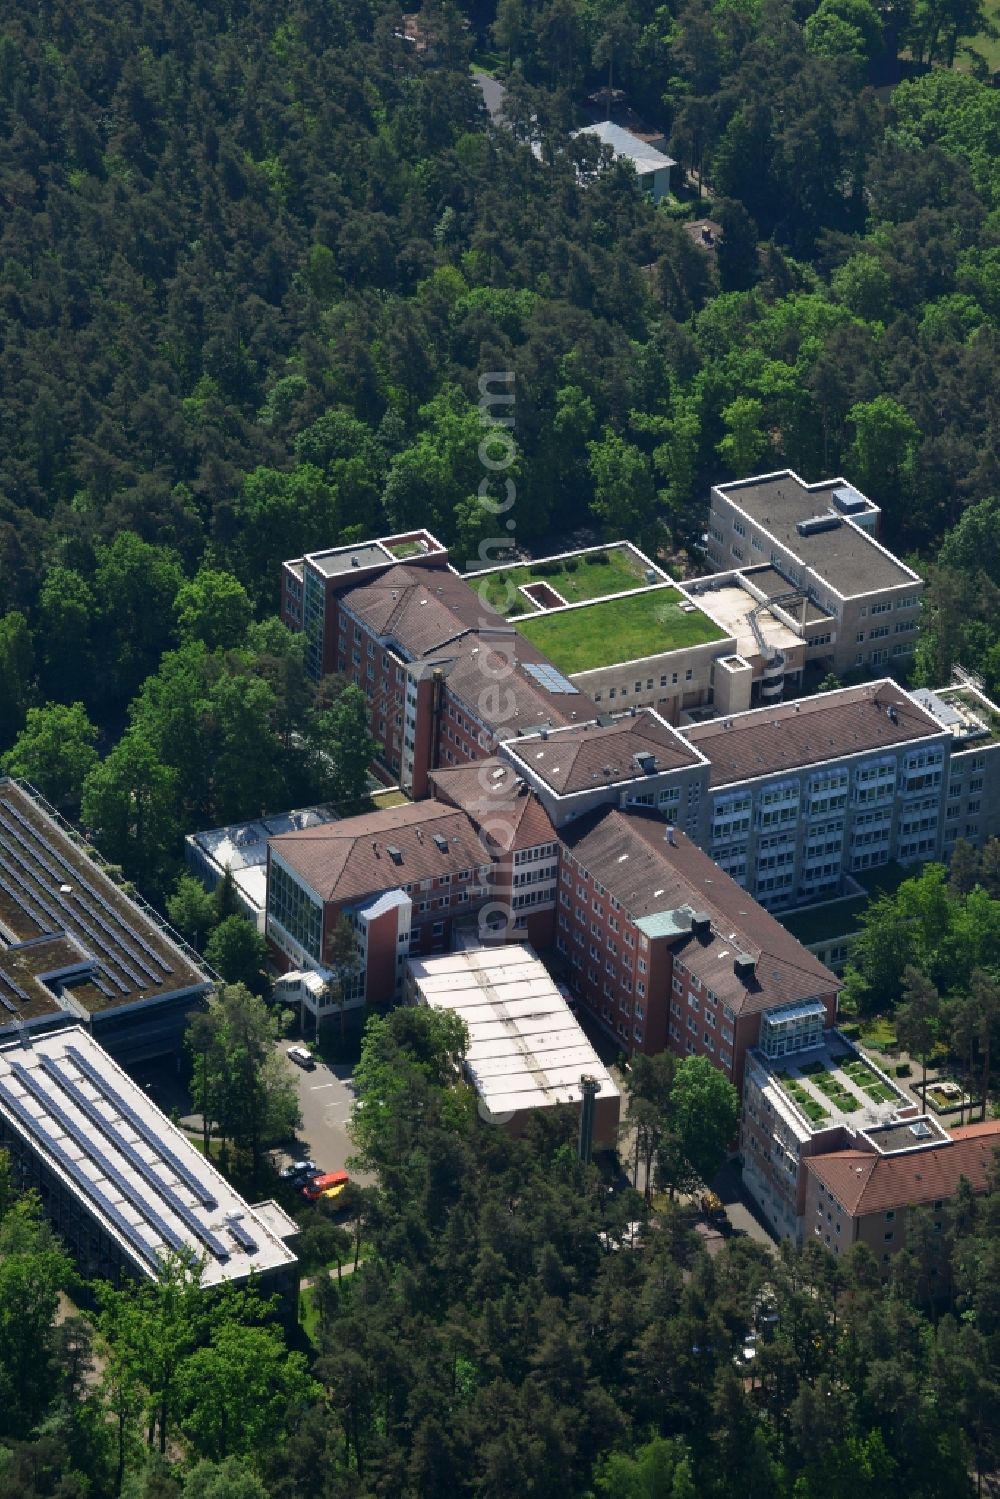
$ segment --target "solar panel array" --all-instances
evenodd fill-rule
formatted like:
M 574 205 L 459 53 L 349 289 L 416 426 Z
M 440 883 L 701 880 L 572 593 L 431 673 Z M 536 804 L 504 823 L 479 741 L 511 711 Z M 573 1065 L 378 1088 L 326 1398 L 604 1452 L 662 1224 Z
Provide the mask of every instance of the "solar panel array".
M 107 998 L 116 990 L 122 995 L 159 987 L 174 970 L 167 957 L 158 952 L 124 915 L 10 800 L 0 802 L 0 887 L 44 935 L 65 931 L 78 939 L 87 938 L 110 988 L 97 973 L 93 981 Z
M 574 694 L 579 692 L 578 688 L 554 666 L 547 662 L 524 663 L 524 670 L 544 689 L 552 693 L 561 694 Z
M 67 1151 L 60 1141 L 41 1125 L 18 1097 L 0 1080 L 0 1099 L 32 1135 L 41 1134 L 47 1150 L 77 1185 L 85 1197 L 93 1203 L 101 1215 L 116 1227 L 138 1256 L 155 1272 L 159 1270 L 160 1258 L 157 1250 L 135 1224 L 130 1221 L 82 1168 L 80 1162 Z
M 155 1269 L 158 1252 L 84 1168 L 88 1162 L 154 1231 L 164 1246 L 180 1250 L 186 1242 L 154 1205 L 157 1198 L 221 1264 L 232 1258 L 230 1248 L 179 1195 L 177 1183 L 188 1189 L 201 1208 L 215 1209 L 219 1203 L 209 1187 L 188 1167 L 77 1047 L 68 1046 L 63 1061 L 43 1054 L 33 1069 L 14 1059 L 8 1063 L 11 1075 L 44 1112 L 44 1123 L 0 1078 L 0 1098 L 38 1137 L 105 1216 L 115 1224 L 138 1255 Z M 107 1140 L 120 1160 L 127 1163 L 138 1179 L 128 1177 L 96 1143 L 92 1136 L 64 1106 L 62 1097 L 71 1102 L 77 1114 Z M 226 1224 L 238 1246 L 251 1255 L 260 1246 L 232 1213 Z M 93 1086 L 98 1097 L 88 1096 L 80 1085 L 85 1081 Z M 65 1142 L 71 1140 L 83 1155 L 74 1158 Z M 126 1139 L 123 1124 L 134 1130 L 139 1140 Z M 63 1063 L 71 1060 L 80 1076 L 72 1076 Z M 143 1145 L 155 1156 L 151 1162 L 140 1151 Z M 102 1104 L 116 1116 L 103 1112 Z M 173 1172 L 174 1182 L 164 1178 Z
M 197 1178 L 170 1148 L 152 1130 L 141 1116 L 102 1075 L 99 1070 L 75 1047 L 71 1045 L 66 1047 L 66 1053 L 82 1074 L 88 1078 L 103 1099 L 109 1103 L 122 1117 L 128 1121 L 147 1145 L 159 1155 L 185 1184 L 203 1207 L 212 1208 L 217 1207 L 217 1200 L 207 1186 Z

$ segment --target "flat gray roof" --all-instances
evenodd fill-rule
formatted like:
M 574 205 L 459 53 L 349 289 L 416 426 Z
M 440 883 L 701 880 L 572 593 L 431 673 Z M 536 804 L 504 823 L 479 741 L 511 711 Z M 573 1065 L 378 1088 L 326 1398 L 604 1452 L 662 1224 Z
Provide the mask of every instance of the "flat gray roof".
M 329 551 L 309 554 L 309 562 L 327 577 L 335 576 L 381 564 L 389 564 L 395 560 L 379 542 L 370 542 L 351 547 L 334 549 Z
M 834 492 L 845 487 L 841 479 L 809 487 L 790 470 L 776 475 L 719 485 L 715 489 L 747 513 L 754 523 L 794 554 L 803 564 L 845 598 L 920 580 L 911 571 L 885 551 L 868 534 L 851 524 L 833 505 Z M 799 535 L 797 523 L 826 513 L 837 518 L 837 526 L 813 535 Z
M 12 1043 L 0 1051 L 0 1116 L 62 1182 L 138 1269 L 151 1277 L 164 1251 L 189 1249 L 206 1261 L 201 1283 L 210 1286 L 295 1264 L 296 1257 L 277 1231 L 280 1221 L 274 1213 L 258 1214 L 81 1026 L 49 1032 L 27 1045 Z

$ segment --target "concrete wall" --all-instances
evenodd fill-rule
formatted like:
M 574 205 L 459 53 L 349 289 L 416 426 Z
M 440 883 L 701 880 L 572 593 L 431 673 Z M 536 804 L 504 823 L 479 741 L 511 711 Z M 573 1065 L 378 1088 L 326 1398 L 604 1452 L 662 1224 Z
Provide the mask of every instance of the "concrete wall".
M 620 711 L 635 706 L 654 706 L 664 719 L 675 725 L 679 722 L 681 712 L 704 705 L 711 700 L 715 660 L 736 653 L 736 641 L 732 636 L 721 639 L 573 674 L 570 680 L 597 703 L 603 711 Z

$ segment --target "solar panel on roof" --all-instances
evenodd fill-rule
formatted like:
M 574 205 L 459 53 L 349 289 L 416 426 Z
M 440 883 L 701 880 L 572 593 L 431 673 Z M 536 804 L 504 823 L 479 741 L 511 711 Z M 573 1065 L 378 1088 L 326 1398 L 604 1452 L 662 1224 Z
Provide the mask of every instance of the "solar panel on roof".
M 124 1200 L 128 1201 L 160 1234 L 164 1241 L 177 1251 L 185 1247 L 183 1240 L 171 1227 L 140 1195 L 132 1183 L 87 1136 L 53 1098 L 30 1071 L 17 1062 L 11 1062 L 10 1070 L 27 1092 L 31 1093 L 50 1116 L 57 1121 L 64 1132 L 99 1169 L 103 1175 L 117 1187 Z
M 28 900 L 24 894 L 0 878 L 0 887 L 15 903 L 39 928 L 44 933 L 50 933 L 52 928 L 46 926 L 45 919 L 39 915 L 36 907 Z
M 208 1186 L 199 1180 L 168 1146 L 151 1130 L 147 1123 L 103 1076 L 100 1072 L 78 1048 L 71 1045 L 66 1047 L 66 1054 L 97 1089 L 103 1099 L 130 1123 L 146 1144 L 166 1161 L 203 1206 L 214 1209 L 218 1201 Z
M 548 663 L 525 663 L 524 670 L 545 690 L 553 693 L 574 694 L 579 692 L 578 688 L 553 666 Z
M 160 1266 L 160 1257 L 156 1250 L 87 1175 L 61 1144 L 31 1113 L 20 1100 L 0 1080 L 0 1098 L 22 1123 L 31 1137 L 41 1136 L 46 1148 L 97 1207 L 102 1215 L 115 1225 L 134 1250 L 156 1272 Z
M 27 819 L 9 802 L 8 809 L 19 825 L 63 867 L 83 890 L 104 909 L 107 913 L 147 954 L 164 972 L 172 972 L 171 966 L 103 895 L 87 880 L 86 876 L 55 847 L 48 838 Z M 159 982 L 142 963 L 135 953 L 130 952 L 129 956 L 143 968 L 155 982 Z M 53 879 L 58 879 L 58 875 L 48 865 L 48 871 Z M 89 911 L 90 915 L 102 925 L 95 912 Z M 42 867 L 46 867 L 45 862 L 39 858 Z
M 227 1225 L 238 1245 L 248 1253 L 252 1254 L 257 1252 L 259 1246 L 237 1218 L 231 1216 L 227 1221 Z
M 62 920 L 43 896 L 32 890 L 32 898 L 46 913 L 55 924 L 55 929 L 74 931 L 77 927 L 89 937 L 99 952 L 105 947 L 88 923 L 69 907 L 61 893 L 56 896 L 66 915 Z M 123 982 L 113 968 L 118 967 L 129 977 L 135 987 L 142 987 L 137 975 L 116 955 L 113 960 L 107 955 L 101 965 L 120 992 L 126 994 L 130 992 L 129 985 Z M 37 885 L 41 884 L 38 874 L 22 855 L 18 848 L 11 848 L 0 840 L 6 854 L 19 865 L 25 876 Z M 4 859 L 0 858 L 0 867 L 15 879 L 19 878 L 17 872 L 11 869 Z M 8 827 L 0 815 L 0 827 Z
M 161 1180 L 130 1143 L 124 1140 L 83 1095 L 74 1083 L 60 1074 L 59 1082 L 77 1106 L 102 1132 L 142 1178 L 160 1197 L 202 1243 L 221 1261 L 229 1258 L 229 1250 L 177 1195 L 173 1188 Z M 101 1169 L 114 1173 L 111 1177 L 123 1192 L 147 1217 L 151 1211 L 128 1181 L 79 1129 L 72 1119 L 40 1084 L 35 1076 L 20 1064 L 13 1062 L 10 1070 L 89 1155 L 101 1165 Z M 174 1247 L 181 1248 L 184 1243 L 164 1224 L 176 1241 Z M 159 1229 L 162 1222 L 157 1216 L 155 1224 Z

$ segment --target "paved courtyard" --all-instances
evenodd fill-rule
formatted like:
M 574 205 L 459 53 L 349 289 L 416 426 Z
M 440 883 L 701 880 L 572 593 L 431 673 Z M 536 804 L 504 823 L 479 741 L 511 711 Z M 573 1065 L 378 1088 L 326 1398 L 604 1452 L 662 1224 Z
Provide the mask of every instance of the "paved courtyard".
M 303 1119 L 296 1155 L 311 1157 L 324 1172 L 344 1169 L 354 1148 L 347 1131 L 355 1094 L 351 1082 L 351 1067 L 346 1064 L 327 1064 L 317 1059 L 315 1068 L 307 1072 L 290 1061 L 285 1063 L 296 1084 Z M 364 1184 L 372 1180 L 366 1174 L 354 1172 L 351 1176 Z M 276 1044 L 279 1052 L 286 1053 L 291 1042 L 284 1040 Z M 290 1158 L 286 1153 L 281 1156 L 281 1161 Z

